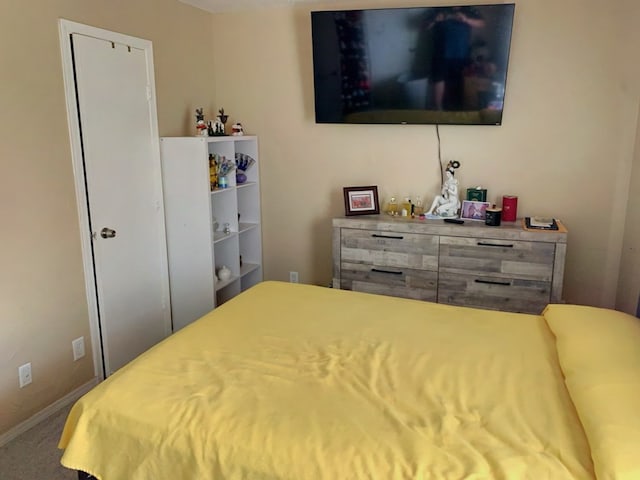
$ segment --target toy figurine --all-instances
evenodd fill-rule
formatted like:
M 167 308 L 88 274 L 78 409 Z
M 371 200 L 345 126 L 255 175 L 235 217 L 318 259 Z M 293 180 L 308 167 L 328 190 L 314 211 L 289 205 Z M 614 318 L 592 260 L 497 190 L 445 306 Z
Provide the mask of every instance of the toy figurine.
M 458 181 L 455 177 L 455 169 L 460 168 L 460 162 L 456 161 L 450 161 L 447 166 L 445 172 L 447 178 L 442 187 L 441 194 L 435 197 L 431 206 L 427 213 L 428 216 L 434 216 L 447 218 L 456 217 L 461 204 L 458 195 Z
M 225 109 L 221 108 L 218 115 L 213 123 L 210 122 L 208 130 L 210 136 L 225 136 L 225 124 L 228 118 L 228 116 L 224 114 L 224 110 Z
M 213 135 L 216 136 L 224 136 L 225 134 L 225 128 L 223 122 L 221 121 L 219 116 L 217 116 L 213 126 Z
M 204 119 L 203 108 L 197 108 L 195 117 L 196 117 L 196 126 L 197 132 L 199 136 L 208 136 L 208 131 L 207 126 Z
M 218 112 L 219 113 L 218 116 L 219 120 L 222 122 L 223 126 L 226 125 L 227 119 L 228 121 L 228 115 L 225 115 L 224 110 L 224 108 L 220 108 Z
M 244 135 L 244 133 L 242 125 L 240 122 L 238 122 L 232 125 L 232 135 L 235 136 L 240 136 Z
M 225 136 L 225 125 L 228 119 L 228 115 L 224 115 L 224 110 L 222 107 L 218 112 L 215 121 L 212 126 L 212 133 L 209 135 L 216 136 Z

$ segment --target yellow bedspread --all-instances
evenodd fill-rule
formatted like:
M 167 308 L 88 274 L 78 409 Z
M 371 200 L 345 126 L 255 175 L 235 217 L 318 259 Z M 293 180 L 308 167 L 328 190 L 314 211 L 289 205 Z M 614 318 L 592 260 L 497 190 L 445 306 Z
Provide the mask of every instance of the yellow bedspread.
M 59 446 L 66 449 L 62 461 L 66 467 L 87 471 L 102 480 L 325 479 L 594 479 L 589 445 L 564 382 L 553 335 L 542 316 L 479 310 L 295 284 L 265 282 L 245 292 L 159 344 L 103 382 L 77 402 L 70 413 Z

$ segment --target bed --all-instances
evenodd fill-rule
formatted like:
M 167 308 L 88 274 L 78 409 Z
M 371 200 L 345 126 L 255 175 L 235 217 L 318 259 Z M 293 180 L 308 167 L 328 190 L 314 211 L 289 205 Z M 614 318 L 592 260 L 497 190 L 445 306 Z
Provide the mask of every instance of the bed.
M 541 316 L 466 308 L 306 285 L 267 281 L 256 285 L 150 349 L 78 400 L 70 412 L 60 441 L 63 465 L 103 480 L 248 479 L 640 479 L 640 324 L 634 317 L 606 309 L 550 304 Z

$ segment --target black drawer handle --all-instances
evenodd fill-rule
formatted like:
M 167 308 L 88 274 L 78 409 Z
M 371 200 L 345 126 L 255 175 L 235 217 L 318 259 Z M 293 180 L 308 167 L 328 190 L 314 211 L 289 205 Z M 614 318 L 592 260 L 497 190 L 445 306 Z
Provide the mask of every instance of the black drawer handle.
M 512 248 L 515 246 L 512 244 L 497 244 L 486 242 L 477 242 L 477 245 L 481 246 L 498 247 L 508 248 Z
M 487 280 L 475 279 L 474 281 L 477 283 L 494 285 L 509 286 L 511 286 L 511 282 L 491 281 Z
M 401 272 L 391 271 L 373 268 L 371 270 L 372 272 L 381 273 L 398 275 L 402 275 L 403 272 Z
M 404 239 L 404 237 L 402 236 L 394 236 L 386 235 L 372 234 L 372 237 L 377 238 L 397 239 Z

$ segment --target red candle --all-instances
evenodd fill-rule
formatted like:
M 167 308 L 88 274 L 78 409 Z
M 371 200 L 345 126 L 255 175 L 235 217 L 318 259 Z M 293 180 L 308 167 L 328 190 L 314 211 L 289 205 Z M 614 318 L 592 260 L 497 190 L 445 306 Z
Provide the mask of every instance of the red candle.
M 510 222 L 516 221 L 517 215 L 517 203 L 518 197 L 510 195 L 503 196 L 502 213 L 502 220 Z

